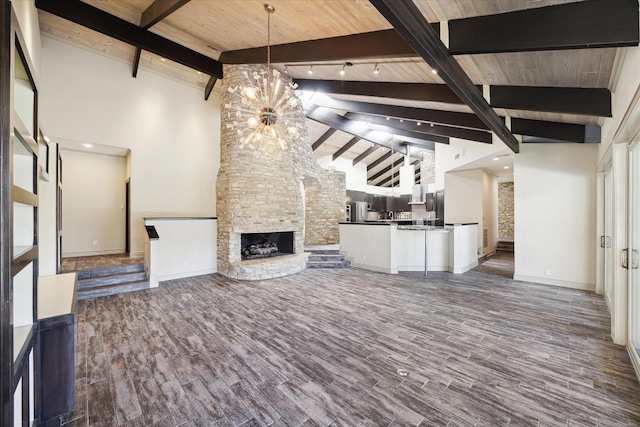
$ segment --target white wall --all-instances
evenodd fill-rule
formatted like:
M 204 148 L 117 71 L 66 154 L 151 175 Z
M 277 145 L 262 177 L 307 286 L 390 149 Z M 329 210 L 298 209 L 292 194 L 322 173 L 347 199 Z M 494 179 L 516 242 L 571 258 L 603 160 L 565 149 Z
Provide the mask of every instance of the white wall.
M 40 102 L 40 113 L 51 138 L 64 146 L 65 142 L 84 142 L 122 147 L 131 149 L 131 210 L 132 256 L 142 256 L 144 249 L 144 237 L 143 216 L 215 216 L 215 182 L 219 164 L 220 112 L 219 97 L 213 93 L 208 102 L 204 101 L 203 90 L 141 69 L 137 78 L 131 78 L 131 65 L 54 38 L 42 36 L 42 67 L 47 70 L 43 75 Z
M 150 259 L 146 260 L 152 286 L 156 285 L 161 281 L 212 273 L 217 272 L 217 220 L 204 218 L 159 218 L 146 220 L 146 225 L 154 226 L 160 238 L 150 242 Z
M 515 279 L 593 290 L 595 282 L 596 224 L 596 178 L 597 146 L 578 144 L 522 144 L 520 153 L 515 157 L 515 178 L 514 185 L 517 190 L 515 196 Z
M 57 267 L 56 263 L 57 259 L 56 251 L 57 247 L 56 210 L 56 197 L 57 187 L 56 176 L 57 164 L 56 151 L 57 145 L 52 140 L 49 144 L 49 182 L 39 178 L 38 185 L 39 203 L 38 207 L 39 211 L 38 223 L 39 263 L 39 276 L 53 275 L 57 273 Z M 39 155 L 46 158 L 46 150 L 41 149 Z
M 488 254 L 495 250 L 497 239 L 497 177 L 480 168 L 466 171 L 453 171 L 446 173 L 444 177 L 445 185 L 445 223 L 477 223 L 477 254 Z M 483 245 L 483 231 L 486 227 L 488 235 L 487 246 Z
M 470 163 L 488 156 L 492 156 L 501 152 L 505 152 L 505 144 L 498 140 L 492 144 L 487 144 L 455 138 L 450 138 L 450 144 L 435 144 L 436 148 L 435 153 L 436 162 L 435 173 L 435 187 L 433 191 L 439 190 L 445 188 L 445 173 L 454 170 L 463 168 Z
M 602 126 L 602 140 L 599 151 L 599 160 L 604 157 L 609 147 L 613 143 L 628 143 L 629 132 L 623 132 L 628 129 L 631 130 L 636 129 L 640 118 L 637 104 L 635 111 L 628 111 L 631 104 L 637 101 L 637 97 L 640 96 L 640 74 L 638 71 L 640 68 L 640 47 L 618 48 L 614 70 L 619 75 L 614 79 L 610 89 L 612 92 L 612 107 L 613 117 L 605 120 Z M 621 125 L 624 129 L 621 133 L 620 129 Z
M 64 150 L 61 154 L 63 158 L 63 171 L 62 224 L 63 236 L 62 253 L 63 257 L 121 253 L 125 253 L 125 185 L 126 169 L 125 158 Z
M 352 159 L 339 158 L 334 161 L 330 155 L 317 159 L 319 165 L 323 168 L 328 168 L 333 167 L 337 170 L 344 172 L 346 180 L 346 190 L 362 191 L 371 194 L 388 194 L 390 190 L 388 188 L 384 188 L 367 184 L 367 166 L 363 161 L 354 166 Z M 411 194 L 411 189 L 406 193 L 407 194 Z

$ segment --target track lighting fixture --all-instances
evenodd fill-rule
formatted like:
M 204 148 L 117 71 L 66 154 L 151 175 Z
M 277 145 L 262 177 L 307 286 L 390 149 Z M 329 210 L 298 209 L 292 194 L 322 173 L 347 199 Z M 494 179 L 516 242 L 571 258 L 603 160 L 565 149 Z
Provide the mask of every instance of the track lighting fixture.
M 311 75 L 313 74 L 313 67 L 314 66 L 310 65 L 308 70 L 308 74 Z
M 341 70 L 340 73 L 341 76 L 344 76 L 346 72 L 345 71 L 346 63 L 345 66 L 344 64 Z
M 373 74 L 374 73 L 376 75 L 378 75 L 380 71 L 379 70 L 377 62 L 374 66 Z

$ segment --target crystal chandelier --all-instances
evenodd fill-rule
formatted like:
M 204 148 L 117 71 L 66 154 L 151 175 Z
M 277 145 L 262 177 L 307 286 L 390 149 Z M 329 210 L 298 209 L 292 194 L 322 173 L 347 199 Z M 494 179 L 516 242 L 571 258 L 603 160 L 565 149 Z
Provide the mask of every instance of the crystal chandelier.
M 275 9 L 272 5 L 265 4 L 264 8 L 268 15 L 267 26 L 267 71 L 258 72 L 254 71 L 251 75 L 245 70 L 242 74 L 242 85 L 235 87 L 229 87 L 229 92 L 240 97 L 239 102 L 225 104 L 228 119 L 232 121 L 227 124 L 227 128 L 234 129 L 239 137 L 241 149 L 247 147 L 264 151 L 268 143 L 277 143 L 282 150 L 287 150 L 287 139 L 297 139 L 301 134 L 302 121 L 295 120 L 300 102 L 293 92 L 297 86 L 289 81 L 283 83 L 277 70 L 271 70 L 270 31 L 270 18 Z

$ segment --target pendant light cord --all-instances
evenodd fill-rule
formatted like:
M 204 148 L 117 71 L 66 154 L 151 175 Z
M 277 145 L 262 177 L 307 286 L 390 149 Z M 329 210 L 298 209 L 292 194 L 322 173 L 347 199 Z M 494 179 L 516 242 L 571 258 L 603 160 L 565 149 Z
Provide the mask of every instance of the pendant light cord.
M 271 59 L 270 42 L 270 21 L 271 15 L 275 9 L 271 10 L 265 5 L 266 10 L 268 15 L 267 38 L 267 76 L 268 98 L 268 103 L 267 107 L 271 109 L 272 101 L 272 95 L 273 89 L 271 86 L 271 78 L 270 63 Z

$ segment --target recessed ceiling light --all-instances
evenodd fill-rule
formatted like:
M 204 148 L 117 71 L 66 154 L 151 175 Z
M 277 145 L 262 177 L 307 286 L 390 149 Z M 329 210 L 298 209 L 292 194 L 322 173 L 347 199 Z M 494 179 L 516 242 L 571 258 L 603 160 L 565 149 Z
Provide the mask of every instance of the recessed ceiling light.
M 162 62 L 165 62 L 167 60 L 163 57 L 160 58 Z
M 380 71 L 379 70 L 377 62 L 374 67 L 373 73 L 377 75 L 377 73 L 378 75 Z
M 499 157 L 495 157 L 491 160 L 496 161 L 500 160 L 499 159 Z
M 308 73 L 310 75 L 314 74 L 313 73 L 313 67 L 311 66 L 309 66 Z
M 197 72 L 198 75 L 202 75 L 202 72 L 200 71 Z
M 343 76 L 345 75 L 345 65 L 343 65 L 342 69 L 340 71 L 340 75 Z
M 88 143 L 84 143 L 83 146 L 87 148 L 93 148 L 93 145 Z
M 421 126 L 423 124 L 421 122 L 417 122 L 417 126 Z
M 504 166 L 504 169 L 508 169 L 511 167 L 508 166 Z
M 390 120 L 390 117 L 388 116 L 387 115 L 386 120 Z
M 435 69 L 433 69 L 431 70 L 432 74 L 438 74 L 438 71 Z

